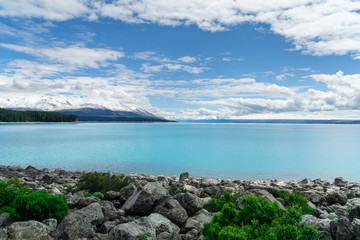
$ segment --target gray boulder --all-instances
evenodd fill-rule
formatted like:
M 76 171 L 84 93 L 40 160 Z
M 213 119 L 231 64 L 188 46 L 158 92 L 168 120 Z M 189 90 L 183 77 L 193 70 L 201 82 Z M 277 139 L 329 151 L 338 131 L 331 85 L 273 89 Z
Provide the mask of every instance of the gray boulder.
M 349 240 L 353 238 L 354 236 L 354 230 L 352 225 L 348 218 L 343 217 L 338 219 L 330 222 L 330 230 L 332 238 L 338 240 Z
M 36 240 L 45 239 L 52 239 L 49 234 L 50 230 L 48 226 L 44 224 L 37 221 L 31 220 L 29 221 L 12 223 L 8 228 L 7 233 L 9 239 L 32 239 Z
M 174 236 L 179 234 L 180 230 L 180 228 L 173 223 L 168 219 L 162 215 L 157 213 L 152 213 L 148 218 L 152 224 L 155 229 L 157 237 L 158 236 L 165 233 L 168 233 L 164 235 Z
M 116 209 L 116 208 L 112 202 L 104 200 L 104 201 L 99 202 L 100 205 L 103 213 L 104 215 L 104 221 L 114 220 L 119 218 L 125 214 L 123 210 L 120 210 Z
M 186 181 L 184 180 L 189 179 L 189 173 L 188 172 L 184 172 L 180 174 L 179 180 L 182 181 Z
M 79 210 L 73 212 L 67 215 L 61 222 L 58 226 L 55 235 L 57 239 L 64 239 L 69 240 L 67 239 L 86 238 L 91 238 L 95 236 L 95 232 L 94 230 L 95 226 L 100 225 L 104 220 L 104 216 L 101 207 L 99 203 L 94 203 Z
M 103 233 L 109 233 L 112 229 L 118 225 L 120 224 L 116 221 L 107 221 L 105 222 L 101 225 L 100 230 Z
M 121 189 L 120 191 L 120 195 L 119 199 L 122 204 L 136 191 L 137 191 L 137 186 L 136 188 L 135 184 L 131 183 Z
M 186 220 L 185 225 L 184 227 L 186 232 L 187 232 L 194 229 L 198 232 L 201 232 L 201 230 L 203 227 L 204 223 L 210 222 L 212 218 L 212 214 L 207 211 L 208 210 L 202 209 L 197 212 L 191 217 L 190 217 Z
M 78 206 L 79 202 L 83 197 L 78 196 L 74 195 L 72 196 L 71 196 L 65 200 L 65 201 L 69 208 L 74 208 Z
M 0 227 L 0 240 L 6 240 L 7 238 L 7 228 L 5 227 Z
M 55 231 L 57 227 L 57 220 L 55 219 L 46 219 L 41 222 L 49 227 L 49 229 L 50 233 Z
M 341 177 L 337 177 L 336 179 L 335 177 L 334 183 L 336 186 L 343 187 L 347 185 L 348 183 L 349 182 Z
M 124 239 L 131 240 L 136 239 L 140 239 L 145 236 L 147 240 L 154 239 L 179 239 L 179 235 L 180 229 L 168 219 L 160 214 L 154 213 L 147 217 L 143 217 L 137 220 L 127 223 L 118 225 L 110 231 L 108 240 Z
M 360 219 L 354 218 L 352 222 L 353 230 L 354 230 L 355 240 L 360 240 Z
M 11 224 L 14 221 L 11 218 L 9 213 L 4 213 L 0 214 L 0 227 L 5 227 Z
M 186 210 L 183 208 L 177 200 L 169 196 L 164 196 L 163 198 L 159 200 L 159 202 L 154 211 L 154 213 L 158 213 L 164 216 L 170 220 L 178 226 L 180 226 L 185 222 L 188 217 Z
M 222 191 L 219 187 L 215 186 L 210 186 L 205 188 L 204 188 L 203 192 L 209 196 L 214 196 L 212 195 L 220 196 L 222 195 Z
M 96 197 L 92 196 L 88 197 L 80 198 L 80 199 L 77 205 L 80 209 L 81 208 L 88 206 L 93 203 L 100 202 L 100 199 Z
M 355 206 L 351 209 L 349 213 L 349 217 L 350 221 L 353 221 L 354 218 L 360 219 L 360 205 L 357 205 Z
M 326 200 L 329 205 L 335 204 L 338 203 L 341 205 L 345 205 L 347 201 L 347 197 L 345 193 L 346 192 L 340 191 L 333 191 L 326 196 Z
M 167 190 L 159 183 L 157 182 L 150 182 L 145 185 L 141 191 L 136 191 L 128 198 L 124 204 L 121 209 L 125 211 L 126 213 L 127 214 L 145 216 L 150 214 L 153 210 L 157 201 L 163 196 L 167 194 Z
M 327 219 L 321 219 L 314 217 L 316 216 L 309 215 L 307 214 L 302 217 L 300 224 L 303 225 L 311 225 L 315 227 L 320 231 L 323 231 L 330 232 L 330 224 L 331 220 Z
M 312 190 L 303 191 L 302 194 L 306 197 L 313 203 L 317 205 L 320 204 L 325 201 L 325 196 L 324 192 L 322 192 L 314 190 L 310 189 Z
M 114 200 L 118 200 L 120 198 L 121 194 L 120 192 L 113 191 L 109 191 L 104 194 L 104 198 L 102 199 L 111 201 Z
M 203 208 L 203 204 L 199 197 L 198 197 L 194 194 L 190 193 L 186 192 L 188 193 L 180 193 L 175 195 L 174 197 L 186 211 L 189 217 L 190 216 L 191 216 L 198 211 Z
M 137 215 L 144 216 L 149 215 L 152 211 L 154 206 L 157 199 L 153 197 L 151 193 L 141 190 L 142 191 L 137 191 L 132 194 L 124 204 L 121 208 L 121 210 L 123 210 L 129 215 Z
M 148 217 L 144 217 L 137 220 L 127 223 L 121 224 L 113 228 L 109 233 L 108 240 L 120 240 L 124 239 L 129 240 L 138 240 L 142 238 L 146 237 L 147 240 L 156 240 L 156 230 L 151 222 Z

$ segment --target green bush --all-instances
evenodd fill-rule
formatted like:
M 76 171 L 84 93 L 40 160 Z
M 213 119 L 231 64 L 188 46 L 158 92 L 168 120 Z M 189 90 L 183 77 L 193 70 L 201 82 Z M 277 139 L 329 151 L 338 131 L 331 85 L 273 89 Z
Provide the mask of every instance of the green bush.
M 276 240 L 315 240 L 319 239 L 316 229 L 310 226 L 300 226 L 300 221 L 301 217 L 304 213 L 303 208 L 299 207 L 299 202 L 303 201 L 302 195 L 291 196 L 285 195 L 289 198 L 286 212 L 280 208 L 279 204 L 262 198 L 251 195 L 243 197 L 240 202 L 241 204 L 241 209 L 235 209 L 236 195 L 231 195 L 227 194 L 220 198 L 216 197 L 212 197 L 212 203 L 208 204 L 212 207 L 212 211 L 217 211 L 222 206 L 220 213 L 215 215 L 210 223 L 205 223 L 202 231 L 205 240 L 214 240 L 216 239 L 223 240 L 227 239 L 232 240 L 248 240 L 253 239 Z
M 68 207 L 64 200 L 66 198 L 62 196 L 54 196 L 49 194 L 45 192 L 34 192 L 27 194 L 19 194 L 16 198 L 12 203 L 10 207 L 10 215 L 16 219 L 24 221 L 29 220 L 36 220 L 41 221 L 45 219 L 54 218 L 59 222 L 67 215 L 68 211 Z
M 222 196 L 212 196 L 211 199 L 205 206 L 209 211 L 213 212 L 217 212 L 221 211 L 221 210 L 225 204 L 230 203 L 235 203 L 235 202 L 240 195 L 239 193 L 232 194 L 232 193 L 225 191 Z
M 9 212 L 11 208 L 9 208 L 11 204 L 19 194 L 25 194 L 30 193 L 33 191 L 31 189 L 27 187 L 23 187 L 20 183 L 19 178 L 15 177 L 10 180 L 8 180 L 0 181 L 0 214 L 4 212 Z
M 118 191 L 125 186 L 129 184 L 129 181 L 123 179 L 126 176 L 122 175 L 118 176 L 114 175 L 110 175 L 110 173 L 94 172 L 90 173 L 88 173 L 82 176 L 77 184 L 77 191 L 84 190 L 86 190 L 92 193 L 97 192 L 106 193 L 106 192 L 111 190 L 116 191 Z
M 89 193 L 85 193 L 84 196 L 85 198 L 93 196 L 100 199 L 103 199 L 104 195 L 103 197 L 103 194 L 99 193 L 95 193 L 93 194 Z
M 290 206 L 298 209 L 304 214 L 313 214 L 313 209 L 307 205 L 308 200 L 302 196 L 300 192 L 299 191 L 295 191 L 292 193 L 291 193 L 287 191 L 281 191 L 274 189 L 274 193 L 275 197 L 278 197 L 284 199 L 286 206 Z

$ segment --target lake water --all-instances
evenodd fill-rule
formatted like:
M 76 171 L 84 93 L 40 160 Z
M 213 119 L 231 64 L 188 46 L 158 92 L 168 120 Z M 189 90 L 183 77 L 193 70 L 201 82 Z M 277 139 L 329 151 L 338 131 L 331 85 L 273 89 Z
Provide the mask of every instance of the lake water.
M 279 124 L 198 124 L 176 123 L 86 123 L 82 124 L 0 124 L 0 165 L 21 165 L 25 167 L 29 165 L 39 168 L 61 168 L 69 170 L 89 170 L 123 172 L 134 172 L 158 175 L 178 175 L 182 172 L 187 171 L 193 176 L 198 177 L 202 176 L 214 178 L 251 179 L 281 178 L 285 179 L 318 178 L 332 179 L 337 176 L 341 176 L 349 180 L 360 181 L 360 125 L 321 125 Z

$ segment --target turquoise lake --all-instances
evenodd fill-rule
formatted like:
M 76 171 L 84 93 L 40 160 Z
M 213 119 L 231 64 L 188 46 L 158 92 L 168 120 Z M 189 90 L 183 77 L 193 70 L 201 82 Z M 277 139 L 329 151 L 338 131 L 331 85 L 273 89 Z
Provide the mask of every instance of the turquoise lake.
M 31 165 L 38 168 L 61 168 L 69 170 L 90 170 L 120 172 L 134 172 L 158 175 L 178 175 L 182 172 L 187 171 L 193 176 L 200 177 L 235 179 L 256 179 L 279 178 L 286 179 L 317 178 L 334 179 L 337 175 L 349 180 L 360 181 L 360 125 L 254 124 L 199 124 L 177 123 L 84 123 L 81 124 L 0 124 L 0 165 L 20 165 L 24 167 Z

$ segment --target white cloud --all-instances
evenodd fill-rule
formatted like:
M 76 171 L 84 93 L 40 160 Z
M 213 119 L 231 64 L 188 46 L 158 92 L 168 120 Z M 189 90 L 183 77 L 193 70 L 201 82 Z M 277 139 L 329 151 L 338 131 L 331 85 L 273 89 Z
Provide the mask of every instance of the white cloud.
M 278 75 L 274 78 L 279 81 L 283 81 L 287 78 L 289 77 L 293 77 L 296 75 L 289 73 L 286 73 Z
M 130 23 L 153 23 L 170 26 L 188 25 L 195 24 L 201 29 L 208 31 L 223 31 L 240 24 L 247 23 L 261 23 L 268 24 L 272 32 L 283 36 L 294 44 L 295 48 L 306 54 L 319 55 L 328 55 L 333 54 L 338 55 L 351 54 L 354 59 L 360 59 L 360 2 L 352 0 L 294 0 L 290 1 L 284 0 L 254 0 L 250 1 L 240 0 L 196 0 L 184 1 L 170 0 L 166 1 L 150 0 L 131 0 L 125 1 L 117 0 L 109 1 L 94 0 L 90 1 L 82 0 L 65 0 L 61 1 L 45 0 L 38 1 L 26 0 L 16 0 L 6 1 L 2 0 L 0 4 L 0 16 L 7 17 L 41 18 L 51 20 L 63 21 L 75 18 L 87 18 L 92 21 L 107 17 Z
M 352 0 L 323 0 L 319 1 L 303 0 L 286 1 L 272 0 L 267 1 L 255 0 L 251 1 L 237 0 L 214 0 L 204 1 L 200 0 L 184 1 L 175 1 L 138 0 L 130 2 L 114 1 L 108 4 L 104 3 L 96 5 L 98 11 L 101 16 L 109 17 L 131 23 L 155 23 L 172 26 L 196 24 L 199 28 L 209 31 L 223 31 L 233 26 L 248 22 L 269 24 L 272 31 L 283 36 L 294 43 L 296 49 L 308 54 L 319 55 L 327 55 L 331 54 L 342 55 L 350 53 L 357 59 L 360 54 L 360 3 Z
M 59 1 L 49 0 L 13 0 L 9 1 L 5 0 L 1 0 L 0 3 L 0 17 L 15 17 L 36 18 L 40 18 L 52 20 L 62 21 L 74 18 L 83 16 L 89 12 L 90 10 L 87 5 L 88 1 L 84 0 L 63 0 Z
M 183 62 L 186 63 L 192 63 L 196 61 L 197 59 L 195 57 L 187 56 L 183 56 L 185 57 L 178 58 L 178 60 Z
M 108 63 L 108 61 L 113 61 L 118 59 L 124 56 L 124 53 L 120 51 L 116 51 L 102 48 L 89 48 L 77 46 L 60 47 L 44 48 L 37 48 L 25 46 L 10 44 L 0 44 L 0 46 L 19 52 L 21 52 L 32 55 L 45 58 L 53 62 L 57 63 L 61 63 L 68 64 L 72 66 L 83 67 L 98 68 L 101 66 L 106 66 Z

